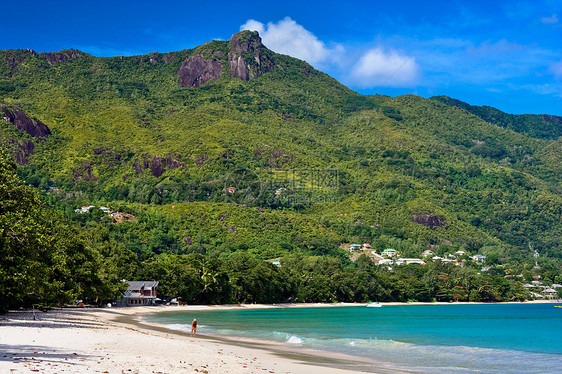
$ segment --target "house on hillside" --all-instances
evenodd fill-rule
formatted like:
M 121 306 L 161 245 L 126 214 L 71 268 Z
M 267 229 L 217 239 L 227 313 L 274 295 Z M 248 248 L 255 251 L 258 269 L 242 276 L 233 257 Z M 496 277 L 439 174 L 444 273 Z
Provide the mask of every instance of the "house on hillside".
M 83 206 L 80 208 L 74 210 L 75 212 L 80 213 L 89 213 L 90 209 L 95 207 L 94 205 L 91 205 L 87 206 Z
M 400 258 L 395 261 L 396 266 L 397 265 L 408 264 L 416 264 L 425 265 L 425 263 L 423 260 L 415 258 Z
M 370 244 L 368 243 L 364 243 L 363 245 L 363 249 L 366 250 L 370 250 L 372 248 Z
M 433 256 L 434 254 L 431 250 L 427 249 L 429 250 L 424 250 L 422 253 L 423 256 Z
M 479 262 L 483 262 L 486 258 L 486 256 L 478 254 L 471 257 L 471 259 L 475 261 L 481 263 Z
M 124 300 L 124 304 L 127 306 L 132 306 L 153 305 L 157 297 L 157 289 L 159 282 L 155 281 L 130 281 L 128 287 L 123 296 Z
M 558 293 L 557 291 L 549 287 L 548 287 L 544 289 L 543 288 L 542 294 L 545 295 L 546 298 L 552 299 L 556 298 L 556 297 Z
M 360 250 L 361 249 L 361 245 L 359 244 L 351 244 L 349 250 L 352 251 Z
M 386 248 L 382 253 L 383 256 L 387 256 L 392 257 L 396 255 L 397 253 L 397 251 L 396 250 L 391 248 Z
M 278 267 L 281 267 L 281 257 L 277 257 L 279 258 L 275 258 L 266 260 L 266 262 L 268 262 Z
M 391 265 L 395 262 L 393 260 L 389 259 L 381 259 L 383 260 L 379 260 L 378 263 L 380 265 Z

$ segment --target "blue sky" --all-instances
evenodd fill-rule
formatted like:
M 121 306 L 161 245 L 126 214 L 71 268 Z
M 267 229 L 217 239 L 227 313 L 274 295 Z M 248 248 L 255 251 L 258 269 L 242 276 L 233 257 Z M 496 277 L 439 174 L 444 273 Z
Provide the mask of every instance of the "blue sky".
M 392 1 L 388 2 L 352 0 L 344 1 L 317 0 L 301 1 L 153 1 L 30 1 L 22 0 L 2 3 L 2 31 L 0 35 L 0 49 L 29 48 L 42 52 L 74 48 L 99 56 L 130 55 L 172 51 L 190 48 L 214 39 L 229 39 L 231 35 L 245 28 L 259 30 L 266 46 L 275 51 L 303 59 L 360 93 L 389 95 L 414 94 L 423 96 L 446 95 L 477 105 L 491 105 L 509 113 L 544 113 L 562 115 L 562 0 L 515 1 Z

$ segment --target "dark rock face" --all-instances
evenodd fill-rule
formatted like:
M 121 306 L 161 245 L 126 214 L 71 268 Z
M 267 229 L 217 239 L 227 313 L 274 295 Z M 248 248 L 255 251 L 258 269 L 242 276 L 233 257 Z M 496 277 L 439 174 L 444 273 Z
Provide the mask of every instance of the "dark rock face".
M 35 144 L 31 141 L 25 139 L 20 142 L 19 143 L 19 152 L 16 152 L 15 157 L 16 163 L 20 164 L 18 165 L 23 165 L 28 163 L 28 161 L 27 157 L 30 155 L 35 153 L 34 148 Z
M 178 160 L 182 156 L 178 154 L 175 158 L 170 154 L 163 156 L 152 155 L 146 154 L 142 154 L 143 161 L 137 160 L 133 165 L 135 168 L 137 175 L 141 174 L 145 169 L 150 169 L 154 177 L 160 177 L 164 173 L 166 169 L 175 169 L 181 167 L 185 167 L 185 163 Z
M 220 78 L 222 71 L 222 65 L 219 61 L 213 60 L 204 60 L 201 55 L 194 55 L 185 60 L 180 67 L 177 72 L 180 77 L 179 85 L 185 87 L 198 87 L 206 82 Z
M 277 168 L 281 168 L 292 161 L 295 157 L 295 156 L 285 151 L 275 147 L 265 144 L 263 146 L 255 150 L 254 155 L 257 159 L 264 161 L 266 165 L 272 167 Z
M 73 175 L 75 180 L 93 181 L 97 181 L 97 179 L 93 174 L 92 168 L 92 164 L 89 162 L 84 162 L 80 167 L 73 169 Z
M 40 141 L 45 139 L 51 132 L 47 125 L 36 118 L 28 117 L 22 110 L 17 107 L 0 107 L 0 115 L 5 123 L 9 123 L 11 124 L 22 133 L 25 133 L 34 138 Z M 27 139 L 22 139 L 18 140 L 10 137 L 8 139 L 8 143 L 17 164 L 24 165 L 29 162 L 28 158 L 30 155 L 35 153 L 35 144 L 33 140 Z
M 558 123 L 562 122 L 562 117 L 551 115 L 542 115 L 543 120 L 546 122 L 553 122 Z
M 174 56 L 169 53 L 166 54 L 162 57 L 164 58 L 162 58 L 165 63 L 168 64 L 169 62 L 174 60 Z
M 15 162 L 19 165 L 25 165 L 29 162 L 28 158 L 30 155 L 35 153 L 34 149 L 35 145 L 32 141 L 25 139 L 21 141 L 18 141 L 12 137 L 8 137 L 5 144 L 11 152 L 14 158 Z
M 50 130 L 47 125 L 42 122 L 36 118 L 32 118 L 28 116 L 20 109 L 16 107 L 9 108 L 5 107 L 1 107 L 0 109 L 3 114 L 3 120 L 6 122 L 12 123 L 17 129 L 28 134 L 32 137 L 42 139 L 47 136 L 51 134 Z
M 6 63 L 12 70 L 8 75 L 10 78 L 19 72 L 18 68 L 21 63 L 25 61 L 27 55 L 36 56 L 37 54 L 36 52 L 30 49 L 20 49 L 9 52 L 5 55 Z
M 199 166 L 203 165 L 206 160 L 208 160 L 209 156 L 207 154 L 203 154 L 195 162 L 197 166 Z
M 442 217 L 427 214 L 423 215 L 417 215 L 415 214 L 411 216 L 411 220 L 416 223 L 429 227 L 432 229 L 446 225 L 445 224 L 445 219 Z
M 245 81 L 250 79 L 254 79 L 266 72 L 270 72 L 274 70 L 274 64 L 264 53 L 265 48 L 262 43 L 261 39 L 257 31 L 243 31 L 232 36 L 229 42 L 230 51 L 228 55 L 228 61 L 231 75 Z M 252 55 L 252 59 L 247 58 Z
M 54 52 L 40 53 L 45 57 L 47 61 L 51 66 L 59 64 L 70 59 L 81 58 L 82 54 L 79 50 L 67 50 L 58 52 Z

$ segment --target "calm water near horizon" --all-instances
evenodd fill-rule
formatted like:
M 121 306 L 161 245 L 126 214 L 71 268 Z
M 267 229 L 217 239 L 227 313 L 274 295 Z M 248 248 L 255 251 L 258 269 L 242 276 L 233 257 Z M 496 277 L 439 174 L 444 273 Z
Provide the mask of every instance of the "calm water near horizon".
M 364 306 L 340 307 L 314 307 L 259 309 L 240 309 L 205 311 L 184 311 L 159 313 L 146 317 L 148 321 L 164 324 L 173 329 L 187 331 L 192 319 L 197 317 L 201 334 L 235 336 L 283 342 L 308 348 L 345 353 L 391 363 L 398 368 L 413 368 L 429 373 L 562 373 L 562 308 L 554 308 L 555 303 L 533 304 L 406 305 L 369 308 Z

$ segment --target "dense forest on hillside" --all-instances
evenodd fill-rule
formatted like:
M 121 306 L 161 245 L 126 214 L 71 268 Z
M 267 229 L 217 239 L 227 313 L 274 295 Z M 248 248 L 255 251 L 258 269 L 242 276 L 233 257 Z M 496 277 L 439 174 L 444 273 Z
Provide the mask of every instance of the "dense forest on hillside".
M 214 41 L 190 50 L 128 57 L 98 58 L 76 50 L 42 53 L 26 50 L 0 51 L 0 94 L 3 194 L 22 197 L 2 202 L 2 294 L 10 306 L 67 302 L 80 298 L 95 302 L 110 300 L 122 291 L 121 279 L 156 279 L 166 295 L 181 295 L 184 301 L 204 303 L 233 302 L 412 300 L 516 300 L 532 297 L 523 284 L 539 278 L 546 284 L 561 283 L 562 248 L 562 124 L 558 116 L 510 115 L 489 107 L 476 107 L 443 96 L 427 99 L 412 95 L 396 97 L 359 95 L 302 61 L 269 51 L 254 32 L 241 32 L 228 41 Z M 370 243 L 374 252 L 395 248 L 401 257 L 420 258 L 426 249 L 440 258 L 464 251 L 463 266 L 428 260 L 426 265 L 383 266 L 370 252 L 350 254 L 351 243 Z M 485 263 L 471 262 L 468 256 L 486 255 Z M 27 271 L 38 276 L 18 281 Z M 16 239 L 25 232 L 29 244 Z M 270 264 L 272 259 L 280 259 L 281 268 Z

